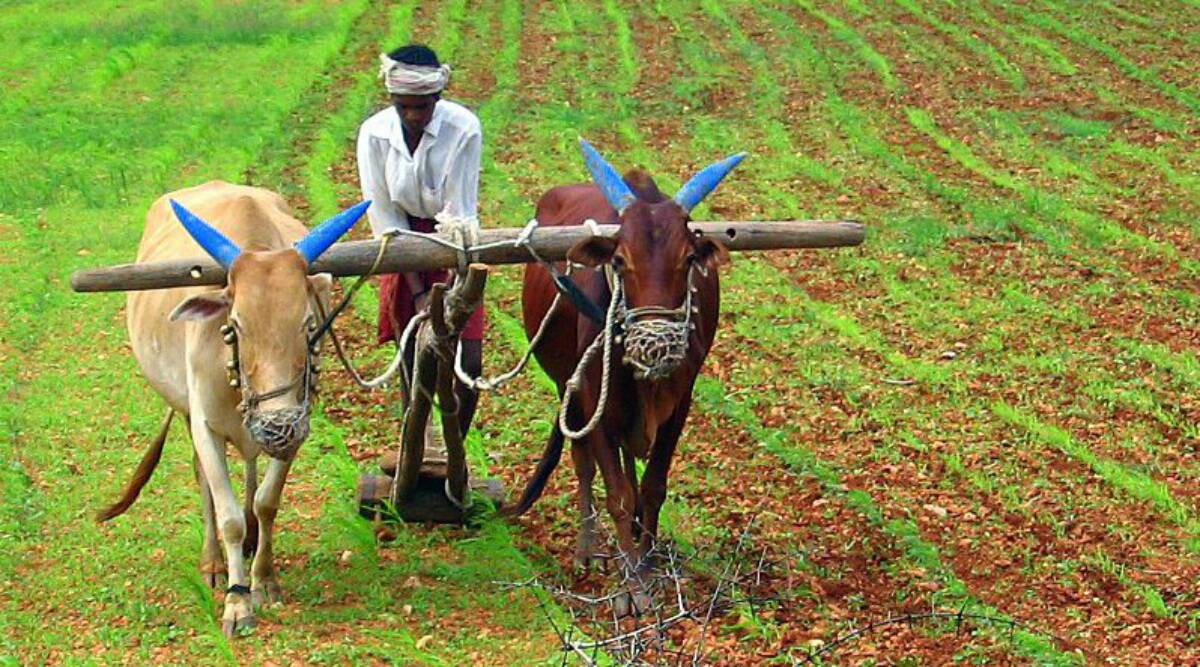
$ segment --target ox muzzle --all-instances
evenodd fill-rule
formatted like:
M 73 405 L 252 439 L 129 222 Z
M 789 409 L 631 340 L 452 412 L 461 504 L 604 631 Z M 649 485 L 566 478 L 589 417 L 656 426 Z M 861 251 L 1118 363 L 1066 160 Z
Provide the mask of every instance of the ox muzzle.
M 686 358 L 690 342 L 690 334 L 696 328 L 692 318 L 699 311 L 692 298 L 698 289 L 694 282 L 694 275 L 698 272 L 706 276 L 706 270 L 698 264 L 692 264 L 689 268 L 686 292 L 682 306 L 678 308 L 667 308 L 656 306 L 629 308 L 626 303 L 623 286 L 619 278 L 614 278 L 614 298 L 619 299 L 617 317 L 622 332 L 618 341 L 623 344 L 623 363 L 632 367 L 635 379 L 653 381 L 665 378 L 677 370 Z
M 231 358 L 227 365 L 231 386 L 241 389 L 242 399 L 237 408 L 243 415 L 243 422 L 255 443 L 270 457 L 290 462 L 310 432 L 311 400 L 314 393 L 318 368 L 316 361 L 318 347 L 314 337 L 310 339 L 305 359 L 304 370 L 298 378 L 290 383 L 262 393 L 253 392 L 241 371 L 237 334 L 232 325 L 226 324 L 221 330 L 225 343 L 231 347 Z M 302 392 L 298 405 L 270 410 L 259 409 L 262 403 L 298 390 Z M 310 336 L 316 329 L 315 324 L 310 324 L 308 329 Z
M 310 414 L 309 405 L 306 401 L 299 406 L 266 411 L 247 411 L 244 418 L 245 424 L 254 440 L 268 456 L 284 461 L 289 461 L 294 457 L 300 446 L 310 433 Z

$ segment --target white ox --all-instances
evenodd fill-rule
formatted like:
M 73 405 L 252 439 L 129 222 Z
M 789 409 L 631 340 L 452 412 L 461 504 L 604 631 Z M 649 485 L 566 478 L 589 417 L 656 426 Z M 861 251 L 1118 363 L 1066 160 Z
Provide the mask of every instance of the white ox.
M 127 299 L 127 322 L 133 350 L 145 376 L 170 407 L 157 441 L 148 450 L 120 500 L 97 516 L 101 522 L 123 513 L 133 503 L 160 458 L 172 414 L 188 417 L 203 505 L 205 535 L 200 568 L 215 587 L 223 570 L 228 574 L 222 630 L 229 636 L 254 624 L 253 607 L 282 599 L 272 557 L 272 530 L 285 479 L 296 451 L 307 435 L 317 349 L 312 337 L 319 324 L 319 312 L 328 312 L 331 280 L 327 274 L 307 276 L 308 266 L 362 216 L 370 202 L 363 202 L 310 231 L 293 216 L 281 196 L 266 190 L 216 181 L 163 196 L 151 206 L 136 260 L 141 263 L 196 257 L 198 244 L 229 272 L 226 288 L 197 287 L 131 292 Z M 234 494 L 227 467 L 225 443 L 232 443 L 246 460 L 246 496 L 244 509 Z M 261 485 L 257 484 L 256 459 L 261 450 L 271 457 Z M 243 559 L 255 553 L 248 582 Z

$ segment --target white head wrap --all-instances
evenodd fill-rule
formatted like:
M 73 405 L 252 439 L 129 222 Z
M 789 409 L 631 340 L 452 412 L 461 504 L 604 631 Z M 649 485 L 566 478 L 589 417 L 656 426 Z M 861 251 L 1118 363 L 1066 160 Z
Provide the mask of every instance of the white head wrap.
M 382 78 L 389 93 L 404 95 L 429 95 L 441 92 L 448 83 L 451 71 L 450 65 L 444 64 L 437 67 L 407 64 L 393 60 L 386 54 L 380 53 L 380 78 Z

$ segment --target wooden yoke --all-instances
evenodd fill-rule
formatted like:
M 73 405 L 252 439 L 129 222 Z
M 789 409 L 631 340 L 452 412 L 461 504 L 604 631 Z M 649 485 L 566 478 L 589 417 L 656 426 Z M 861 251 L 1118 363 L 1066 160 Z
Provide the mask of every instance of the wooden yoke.
M 865 229 L 861 224 L 851 221 L 811 221 L 693 222 L 688 226 L 699 236 L 719 240 L 729 251 L 749 251 L 790 248 L 820 248 L 858 245 L 864 240 Z M 335 276 L 361 275 L 369 273 L 388 273 L 458 268 L 459 252 L 429 235 L 410 235 L 393 241 L 380 259 L 378 240 L 336 243 L 308 268 L 311 274 L 329 272 Z M 138 290 L 201 285 L 223 285 L 226 281 L 225 270 L 208 257 L 192 259 L 111 266 L 77 272 L 71 276 L 72 289 L 79 292 Z M 593 229 L 583 226 L 538 228 L 528 240 L 528 247 L 515 242 L 524 233 L 522 228 L 482 229 L 471 254 L 476 261 L 490 265 L 535 262 L 534 252 L 545 261 L 562 261 L 572 246 L 593 236 Z M 598 225 L 595 229 L 599 236 L 612 238 L 619 231 L 619 225 Z

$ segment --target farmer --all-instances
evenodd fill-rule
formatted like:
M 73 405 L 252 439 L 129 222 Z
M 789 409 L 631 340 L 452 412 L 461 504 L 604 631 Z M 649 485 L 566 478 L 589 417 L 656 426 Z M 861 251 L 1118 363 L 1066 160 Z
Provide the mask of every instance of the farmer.
M 440 63 L 433 49 L 415 43 L 380 56 L 380 72 L 392 104 L 369 118 L 360 127 L 357 144 L 357 161 L 363 197 L 373 202 L 367 213 L 375 239 L 392 230 L 435 232 L 435 218 L 465 220 L 477 230 L 477 201 L 482 141 L 481 122 L 468 108 L 441 97 L 450 77 L 450 66 Z M 397 340 L 412 317 L 427 307 L 431 285 L 449 280 L 449 271 L 439 270 L 384 275 L 381 280 L 378 343 Z M 483 306 L 470 316 L 461 336 L 463 369 L 474 378 L 482 371 Z M 476 407 L 477 393 L 455 381 L 461 433 L 466 434 Z M 426 443 L 435 450 L 444 450 L 438 429 L 428 429 Z M 429 459 L 445 458 L 442 452 L 433 452 Z

